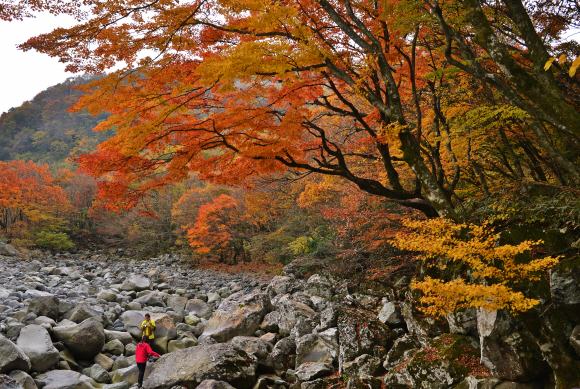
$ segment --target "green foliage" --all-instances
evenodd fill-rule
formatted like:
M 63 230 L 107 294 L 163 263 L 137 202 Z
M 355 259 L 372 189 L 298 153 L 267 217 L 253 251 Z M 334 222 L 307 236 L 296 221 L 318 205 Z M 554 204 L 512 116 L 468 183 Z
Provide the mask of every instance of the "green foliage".
M 104 113 L 94 116 L 85 111 L 77 113 L 71 113 L 67 110 L 84 94 L 74 87 L 85 84 L 96 78 L 83 76 L 82 77 L 70 78 L 64 82 L 51 87 L 35 96 L 33 100 L 24 103 L 20 106 L 11 109 L 0 116 L 0 161 L 21 160 L 31 160 L 37 163 L 47 163 L 53 168 L 70 167 L 66 160 L 70 157 L 74 157 L 94 151 L 97 145 L 112 136 L 112 131 L 106 131 L 98 133 L 91 131 L 97 124 L 107 118 L 108 114 Z
M 55 252 L 71 249 L 74 245 L 67 234 L 61 232 L 59 233 L 43 231 L 37 234 L 37 238 L 35 242 L 38 247 L 49 250 Z

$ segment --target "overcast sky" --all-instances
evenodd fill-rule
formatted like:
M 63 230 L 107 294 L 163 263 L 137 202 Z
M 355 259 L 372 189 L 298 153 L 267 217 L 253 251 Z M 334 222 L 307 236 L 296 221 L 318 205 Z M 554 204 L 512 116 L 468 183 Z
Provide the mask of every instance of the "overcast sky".
M 55 28 L 61 26 L 66 27 L 74 25 L 74 18 L 62 15 L 57 17 L 49 14 L 41 14 L 37 18 L 10 22 L 0 21 L 0 53 L 2 53 L 0 63 L 0 113 L 7 111 L 11 108 L 19 106 L 25 101 L 31 100 L 34 96 L 48 87 L 63 81 L 74 74 L 64 72 L 65 65 L 61 63 L 55 58 L 51 58 L 47 55 L 38 53 L 34 51 L 23 52 L 15 48 L 17 44 L 25 42 L 28 38 L 51 31 Z

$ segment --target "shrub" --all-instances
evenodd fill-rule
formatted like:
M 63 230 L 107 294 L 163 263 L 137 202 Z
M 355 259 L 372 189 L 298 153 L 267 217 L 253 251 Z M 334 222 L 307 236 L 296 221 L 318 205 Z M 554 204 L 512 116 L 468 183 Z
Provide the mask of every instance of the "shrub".
M 37 238 L 35 242 L 37 246 L 41 248 L 50 250 L 54 252 L 67 250 L 75 246 L 66 233 L 60 233 L 48 232 L 44 231 L 37 234 Z

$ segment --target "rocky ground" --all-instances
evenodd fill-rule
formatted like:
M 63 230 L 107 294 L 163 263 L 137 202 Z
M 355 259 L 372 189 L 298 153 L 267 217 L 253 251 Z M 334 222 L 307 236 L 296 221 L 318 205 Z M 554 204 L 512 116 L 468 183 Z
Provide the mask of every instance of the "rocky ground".
M 287 265 L 284 275 L 271 279 L 187 269 L 177 259 L 166 256 L 148 261 L 131 261 L 86 254 L 44 257 L 33 260 L 0 255 L 0 388 L 45 389 L 126 389 L 136 383 L 138 374 L 134 354 L 145 312 L 149 312 L 158 325 L 152 347 L 163 356 L 148 365 L 145 388 L 262 389 L 377 389 L 381 388 L 486 389 L 555 389 L 549 369 L 529 335 L 500 312 L 489 314 L 467 311 L 439 321 L 421 316 L 408 301 L 398 302 L 354 293 L 346 282 L 338 282 L 317 274 L 303 280 L 297 266 Z

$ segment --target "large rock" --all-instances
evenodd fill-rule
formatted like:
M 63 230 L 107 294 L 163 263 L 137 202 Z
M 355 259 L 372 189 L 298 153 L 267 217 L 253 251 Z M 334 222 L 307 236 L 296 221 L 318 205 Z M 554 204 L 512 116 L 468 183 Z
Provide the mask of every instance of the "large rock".
M 550 290 L 553 304 L 558 309 L 560 309 L 576 323 L 580 323 L 580 256 L 576 256 L 571 258 L 563 259 L 550 270 Z
M 450 333 L 466 335 L 478 336 L 477 325 L 477 316 L 475 308 L 469 308 L 469 309 L 453 312 L 446 316 L 449 324 Z
M 78 324 L 86 320 L 91 318 L 100 322 L 103 323 L 103 315 L 99 312 L 91 307 L 86 303 L 81 303 L 77 305 L 64 316 L 64 318 Z
M 392 369 L 397 367 L 402 364 L 406 361 L 410 360 L 413 355 L 421 349 L 421 344 L 415 339 L 407 334 L 406 334 L 401 337 L 397 339 L 394 343 L 392 347 L 388 352 L 385 360 L 383 364 L 384 368 L 388 371 Z
M 209 319 L 212 314 L 212 309 L 207 303 L 202 300 L 198 299 L 192 299 L 188 300 L 185 306 L 185 310 L 196 316 L 200 318 Z
M 6 375 L 2 374 L 0 374 L 0 388 L 5 389 L 23 389 L 22 387 L 17 381 L 10 377 Z
M 341 311 L 338 316 L 339 342 L 340 347 L 339 364 L 340 374 L 342 374 L 342 365 L 346 362 L 352 361 L 359 356 L 366 354 L 373 354 L 374 348 L 378 346 L 384 347 L 387 351 L 390 349 L 396 337 L 386 324 L 382 323 L 372 315 L 367 312 L 360 309 L 349 308 Z
M 211 379 L 207 379 L 202 382 L 197 388 L 198 389 L 234 389 L 231 385 L 226 382 L 222 381 L 219 381 Z
M 151 284 L 150 280 L 146 277 L 138 274 L 133 274 L 121 284 L 120 289 L 127 291 L 135 291 L 137 292 L 150 289 L 151 288 Z
M 343 363 L 343 374 L 349 377 L 376 376 L 381 375 L 384 369 L 379 358 L 367 354 L 363 354 L 355 359 L 354 361 L 348 362 Z
M 198 345 L 198 343 L 195 339 L 189 338 L 181 338 L 183 339 L 171 340 L 169 341 L 167 346 L 169 354 L 170 353 L 179 350 L 180 350 L 196 346 Z
M 290 356 L 296 354 L 296 342 L 294 337 L 288 337 L 282 339 L 276 343 L 271 353 L 270 352 L 269 360 L 271 360 L 271 365 L 278 371 L 285 371 L 289 368 L 294 368 L 295 365 L 290 366 Z
M 64 321 L 58 326 L 53 328 L 52 334 L 55 339 L 62 342 L 71 352 L 74 356 L 80 359 L 91 359 L 96 355 L 100 353 L 105 343 L 105 335 L 103 325 L 98 321 L 92 318 L 84 321 L 78 324 L 68 321 Z
M 332 286 L 330 282 L 327 278 L 320 274 L 315 274 L 310 277 L 306 283 L 305 288 L 306 292 L 308 292 L 311 296 L 315 296 L 322 297 L 327 299 L 333 296 L 333 294 L 331 290 Z
M 403 361 L 385 376 L 386 387 L 396 387 L 440 389 L 448 389 L 461 382 L 469 375 L 484 376 L 490 373 L 478 363 L 480 351 L 477 346 L 477 342 L 474 338 L 461 335 L 446 334 L 432 340 L 428 345 L 413 354 L 410 359 Z
M 378 316 L 379 321 L 387 325 L 391 328 L 405 328 L 406 324 L 401 312 L 401 310 L 398 304 L 394 302 L 388 302 L 380 309 Z
M 172 296 L 168 297 L 166 302 L 167 306 L 171 307 L 174 311 L 179 312 L 184 311 L 188 301 L 189 300 L 185 297 L 179 296 Z
M 209 345 L 202 345 L 164 355 L 157 361 L 154 371 L 144 383 L 144 389 L 169 389 L 178 384 L 189 389 L 195 388 L 205 380 L 210 379 L 224 381 L 239 389 L 249 389 L 254 385 L 257 365 L 255 358 L 230 344 L 213 344 Z
M 267 343 L 259 338 L 243 336 L 234 337 L 231 341 L 231 344 L 236 348 L 244 351 L 249 354 L 254 356 L 260 365 L 266 366 L 270 349 L 273 347 Z
M 333 374 L 335 369 L 331 364 L 315 362 L 309 362 L 300 365 L 296 370 L 295 374 L 298 380 L 303 382 L 306 381 L 310 381 Z
M 77 372 L 69 370 L 52 370 L 40 375 L 35 378 L 42 385 L 43 389 L 94 389 L 98 387 L 97 383 L 92 378 Z
M 444 318 L 436 318 L 426 315 L 415 308 L 408 300 L 400 304 L 402 314 L 406 323 L 409 333 L 417 338 L 424 346 L 428 344 L 432 338 L 445 333 L 449 333 L 449 325 Z
M 37 387 L 32 377 L 26 373 L 22 371 L 18 370 L 14 370 L 9 374 L 10 378 L 11 378 L 17 382 L 19 383 L 22 388 L 23 389 L 37 389 Z M 0 387 L 2 387 L 1 385 L 0 383 Z
M 29 359 L 23 351 L 9 340 L 0 334 L 0 374 L 8 373 L 14 370 L 21 370 L 25 372 L 30 372 L 31 364 Z
M 296 366 L 300 366 L 301 364 L 310 362 L 317 363 L 327 363 L 334 364 L 338 361 L 339 349 L 337 328 L 333 328 L 318 334 L 309 334 L 299 338 L 296 341 L 296 351 L 297 355 L 296 360 Z
M 511 381 L 528 381 L 549 373 L 549 367 L 543 359 L 541 351 L 532 336 L 521 328 L 518 322 L 506 311 L 487 311 L 481 309 L 477 310 L 478 331 L 480 335 L 481 363 L 490 370 L 494 377 Z
M 133 342 L 133 339 L 130 333 L 126 332 L 118 331 L 110 331 L 105 329 L 106 342 L 109 342 L 116 339 L 120 341 L 124 345 L 126 345 Z
M 21 330 L 19 337 L 17 341 L 17 346 L 29 357 L 31 364 L 31 370 L 38 373 L 43 373 L 53 366 L 59 363 L 60 353 L 53 345 L 49 334 L 45 328 L 39 325 L 28 325 Z
M 281 295 L 290 294 L 300 289 L 302 283 L 295 279 L 287 276 L 275 276 L 271 281 L 266 290 L 271 299 L 272 298 L 277 295 Z
M 134 302 L 140 304 L 141 306 L 160 307 L 164 307 L 166 306 L 162 298 L 158 293 L 154 292 L 153 292 L 142 296 L 134 300 Z
M 17 254 L 17 250 L 12 246 L 3 242 L 0 242 L 0 255 L 9 256 L 16 256 Z
M 38 316 L 45 316 L 50 318 L 54 320 L 58 320 L 59 308 L 59 300 L 54 296 L 40 296 L 32 299 L 29 304 L 28 308 L 28 312 L 32 312 Z
M 311 307 L 304 303 L 293 300 L 291 296 L 285 294 L 278 302 L 275 309 L 280 312 L 279 329 L 281 334 L 286 335 L 290 334 L 291 331 L 296 325 L 300 319 L 311 319 L 317 314 Z
M 453 389 L 492 389 L 497 388 L 497 386 L 501 381 L 496 378 L 481 378 L 473 376 L 469 376 Z
M 164 313 L 150 313 L 151 318 L 155 322 L 156 326 L 154 333 L 154 337 L 151 342 L 151 345 L 154 350 L 159 353 L 168 353 L 167 345 L 169 341 L 177 338 L 177 331 L 172 318 L 168 315 Z M 130 333 L 136 340 L 140 340 L 142 337 L 141 325 L 145 318 L 144 314 L 149 312 L 144 311 L 125 311 L 120 317 L 120 319 L 128 333 Z
M 225 342 L 237 336 L 248 336 L 253 335 L 260 325 L 264 317 L 271 309 L 270 300 L 266 294 L 258 291 L 249 293 L 239 292 L 232 295 L 223 301 L 206 324 L 202 336 L 209 336 L 219 342 Z

